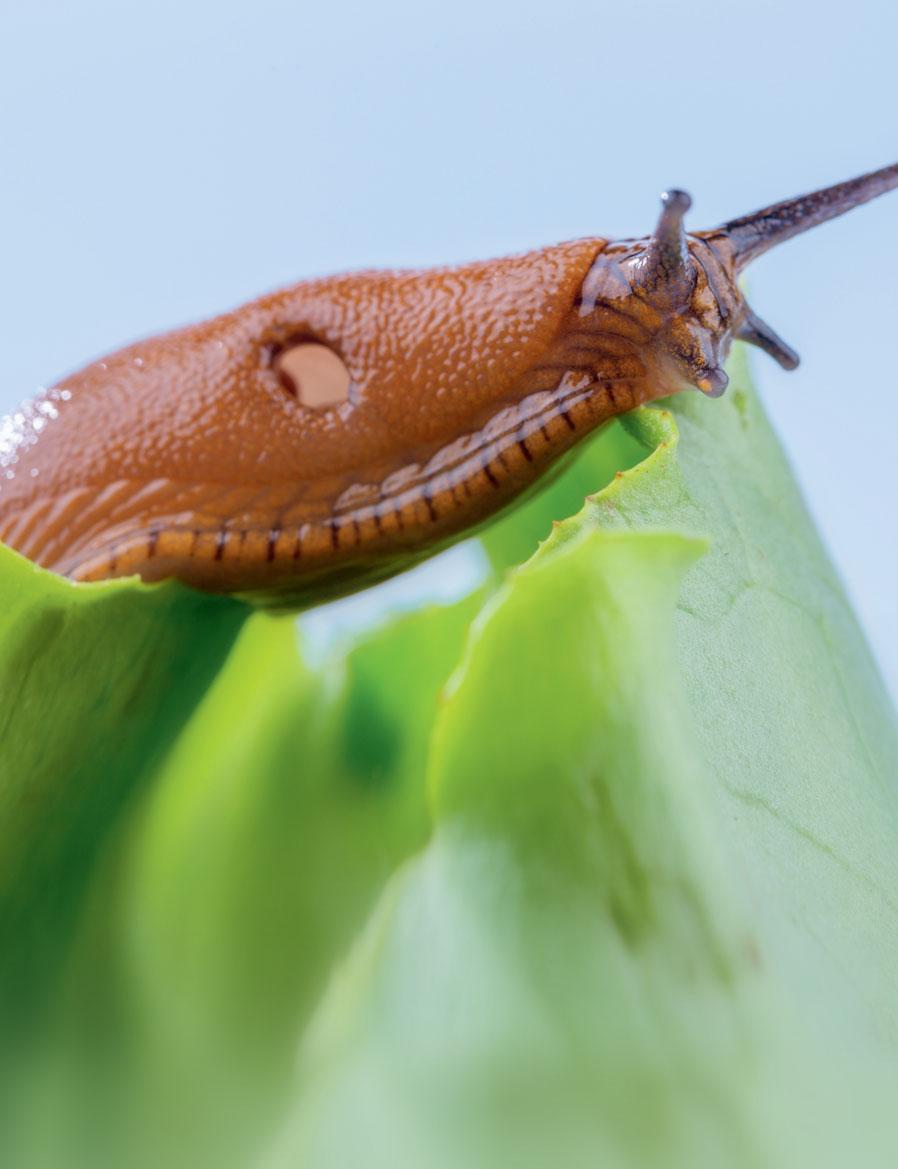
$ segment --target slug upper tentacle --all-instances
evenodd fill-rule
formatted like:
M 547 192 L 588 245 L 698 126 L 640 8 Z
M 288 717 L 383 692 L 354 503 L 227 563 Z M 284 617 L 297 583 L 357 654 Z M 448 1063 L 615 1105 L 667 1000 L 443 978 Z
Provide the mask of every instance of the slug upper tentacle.
M 654 234 L 636 241 L 579 240 L 508 259 L 419 272 L 368 272 L 305 282 L 204 323 L 130 346 L 64 380 L 0 423 L 0 538 L 39 563 L 82 582 L 137 573 L 147 581 L 174 577 L 201 589 L 241 594 L 259 604 L 298 608 L 389 576 L 472 530 L 535 483 L 564 452 L 617 413 L 692 385 L 713 398 L 727 388 L 723 366 L 733 337 L 758 346 L 789 370 L 799 358 L 746 304 L 737 282 L 743 266 L 768 248 L 898 185 L 898 165 L 734 220 L 710 231 L 687 234 L 683 221 L 692 199 L 680 190 L 667 192 Z

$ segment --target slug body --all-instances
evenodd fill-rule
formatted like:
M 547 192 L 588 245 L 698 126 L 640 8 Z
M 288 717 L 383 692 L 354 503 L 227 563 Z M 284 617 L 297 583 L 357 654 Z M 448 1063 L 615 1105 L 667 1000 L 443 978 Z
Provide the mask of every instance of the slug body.
M 130 346 L 64 380 L 0 423 L 0 539 L 40 564 L 81 582 L 137 574 L 147 581 L 173 577 L 199 589 L 243 595 L 260 605 L 297 609 L 390 576 L 473 529 L 532 486 L 573 445 L 617 413 L 690 386 L 717 397 L 727 386 L 722 365 L 734 336 L 760 346 L 790 369 L 799 359 L 748 307 L 736 282 L 743 265 L 772 245 L 898 185 L 898 165 L 709 230 L 687 235 L 682 222 L 690 197 L 676 190 L 665 195 L 659 226 L 650 238 L 623 241 L 581 240 L 502 260 L 419 272 L 370 272 L 305 282 L 207 322 Z

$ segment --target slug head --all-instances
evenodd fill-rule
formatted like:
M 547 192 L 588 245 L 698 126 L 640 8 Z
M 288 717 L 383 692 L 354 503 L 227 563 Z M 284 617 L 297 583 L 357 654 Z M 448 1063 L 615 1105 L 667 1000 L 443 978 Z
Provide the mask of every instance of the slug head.
M 723 367 L 733 337 L 762 349 L 788 371 L 798 367 L 799 357 L 747 304 L 737 281 L 744 267 L 769 248 L 898 186 L 898 163 L 849 181 L 783 202 L 726 223 L 710 231 L 687 234 L 683 222 L 692 200 L 686 192 L 674 189 L 662 195 L 662 209 L 654 234 L 646 240 L 616 242 L 606 249 L 591 280 L 587 310 L 601 303 L 614 309 L 614 301 L 628 299 L 628 312 L 648 333 L 664 391 L 691 384 L 712 398 L 722 395 L 729 381 Z

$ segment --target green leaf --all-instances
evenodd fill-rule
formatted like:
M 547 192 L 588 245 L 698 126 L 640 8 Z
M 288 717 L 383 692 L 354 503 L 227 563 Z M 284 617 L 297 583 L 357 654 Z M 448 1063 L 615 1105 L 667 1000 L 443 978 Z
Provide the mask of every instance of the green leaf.
M 296 623 L 284 618 L 254 617 L 247 625 L 231 658 L 152 786 L 139 802 L 89 892 L 58 1018 L 41 1054 L 17 1164 L 150 1167 L 243 1164 L 281 1114 L 295 1056 L 295 1040 L 330 976 L 333 963 L 348 948 L 393 869 L 425 842 L 431 829 L 422 777 L 438 695 L 457 659 L 480 598 L 474 595 L 452 606 L 427 608 L 398 618 L 312 671 L 299 657 Z
M 484 531 L 482 540 L 497 571 L 541 548 L 496 590 L 399 618 L 317 666 L 303 663 L 292 622 L 254 617 L 221 674 L 179 735 L 244 620 L 243 608 L 175 588 L 122 584 L 76 589 L 9 554 L 0 557 L 0 674 L 10 699 L 1 767 L 2 1019 L 17 1023 L 22 1044 L 5 1043 L 0 1162 L 22 1169 L 184 1169 L 446 1166 L 792 1169 L 894 1165 L 898 987 L 896 726 L 877 673 L 743 370 L 734 368 L 732 394 L 718 403 L 693 397 L 628 416 L 590 442 L 550 488 Z
M 898 870 L 895 722 L 874 667 L 744 372 L 734 369 L 735 391 L 724 404 L 692 399 L 634 415 L 627 424 L 654 452 L 561 526 L 483 613 L 436 729 L 429 768 L 437 832 L 420 857 L 391 881 L 368 930 L 306 1036 L 293 1113 L 271 1165 L 608 1165 L 628 1167 L 891 1165 L 898 1150 L 893 1112 L 898 925 L 892 901 Z
M 174 584 L 150 587 L 121 581 L 90 588 L 72 585 L 0 546 L 0 691 L 3 695 L 0 764 L 0 1029 L 9 1041 L 53 983 L 98 857 L 123 812 L 155 770 L 224 659 L 245 615 L 243 605 L 201 596 Z
M 842 1020 L 848 1035 L 861 1028 L 893 1055 L 898 1042 L 898 820 L 898 734 L 894 712 L 871 655 L 743 367 L 736 365 L 733 392 L 719 410 L 694 396 L 677 399 L 668 418 L 644 412 L 632 419 L 634 430 L 659 444 L 653 458 L 606 493 L 589 519 L 599 525 L 640 529 L 662 526 L 710 534 L 713 544 L 700 569 L 686 577 L 674 626 L 680 679 L 703 761 L 714 778 L 711 796 L 720 840 L 734 860 L 767 952 L 821 1028 Z
M 81 934 L 86 898 L 121 827 L 223 661 L 247 612 L 242 605 L 198 595 L 174 584 L 148 587 L 132 581 L 89 587 L 71 585 L 0 546 L 0 691 L 3 695 L 0 762 L 0 1100 L 0 1162 L 19 1164 L 12 1149 L 37 1078 L 43 1074 L 44 1035 L 64 1006 L 68 962 Z
M 174 1047 L 193 1044 L 200 1063 L 235 1043 L 264 1067 L 282 1074 L 294 1057 L 293 1036 L 321 992 L 333 962 L 361 926 L 385 880 L 406 857 L 424 844 L 431 830 L 422 775 L 439 692 L 460 654 L 463 639 L 479 602 L 473 596 L 453 606 L 427 608 L 390 622 L 314 672 L 301 664 L 293 622 L 262 617 L 254 619 L 234 657 L 178 747 L 145 810 L 127 857 L 130 898 L 125 910 L 138 946 L 134 973 L 144 982 L 152 1032 L 171 1030 Z M 258 994 L 260 971 L 264 971 L 265 995 Z M 222 1019 L 233 1021 L 223 1033 Z

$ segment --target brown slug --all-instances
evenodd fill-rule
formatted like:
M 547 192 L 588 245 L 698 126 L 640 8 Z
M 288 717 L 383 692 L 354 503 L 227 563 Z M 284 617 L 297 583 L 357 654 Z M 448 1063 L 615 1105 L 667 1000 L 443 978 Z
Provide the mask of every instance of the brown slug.
M 583 239 L 510 258 L 425 271 L 367 272 L 305 281 L 211 320 L 129 346 L 58 383 L 0 423 L 0 539 L 41 565 L 81 582 L 137 574 L 148 582 L 173 577 L 199 589 L 238 594 L 262 606 L 297 609 L 389 577 L 466 534 L 532 486 L 564 452 L 615 415 L 688 386 L 718 397 L 728 384 L 723 364 L 733 337 L 761 347 L 789 370 L 799 357 L 747 307 L 737 282 L 741 269 L 770 247 L 898 186 L 898 163 L 845 183 L 775 205 L 708 231 L 685 234 L 683 220 L 692 200 L 681 190 L 666 193 L 655 234 L 638 240 Z

